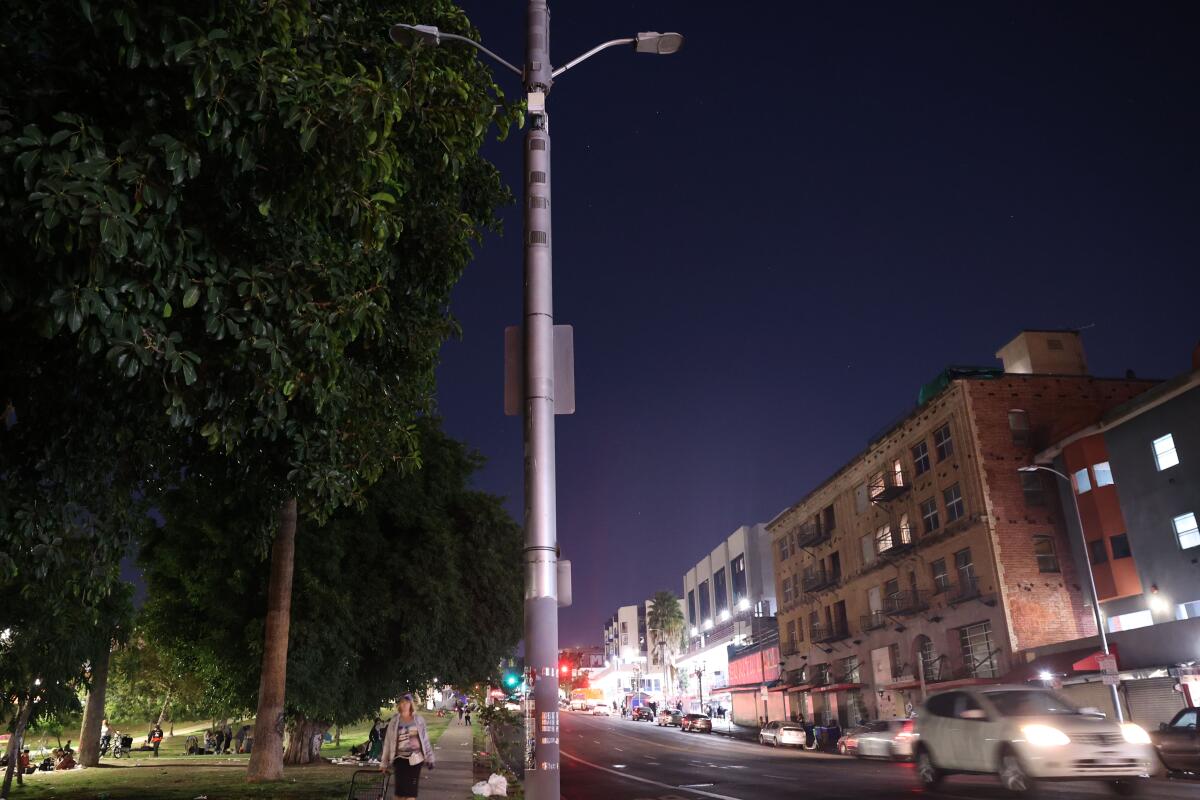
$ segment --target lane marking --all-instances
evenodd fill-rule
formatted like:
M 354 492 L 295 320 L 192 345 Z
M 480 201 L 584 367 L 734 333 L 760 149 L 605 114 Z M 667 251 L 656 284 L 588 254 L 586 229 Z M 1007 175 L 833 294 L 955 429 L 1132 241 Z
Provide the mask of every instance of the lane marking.
M 685 791 L 718 800 L 741 800 L 741 798 L 706 791 L 702 789 L 686 788 L 640 777 L 629 773 L 607 768 L 580 758 L 565 751 L 561 751 L 562 756 L 592 768 L 623 778 L 662 788 L 676 791 L 681 789 Z

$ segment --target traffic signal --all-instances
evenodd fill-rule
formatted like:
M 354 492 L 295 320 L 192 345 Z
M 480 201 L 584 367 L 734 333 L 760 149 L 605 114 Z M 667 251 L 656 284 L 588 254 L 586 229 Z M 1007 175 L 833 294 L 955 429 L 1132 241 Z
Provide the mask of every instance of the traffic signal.
M 505 686 L 511 689 L 516 687 L 520 681 L 519 677 L 516 673 L 510 672 L 505 674 L 503 679 Z
M 565 676 L 570 673 L 570 665 L 566 662 L 560 662 L 560 674 Z

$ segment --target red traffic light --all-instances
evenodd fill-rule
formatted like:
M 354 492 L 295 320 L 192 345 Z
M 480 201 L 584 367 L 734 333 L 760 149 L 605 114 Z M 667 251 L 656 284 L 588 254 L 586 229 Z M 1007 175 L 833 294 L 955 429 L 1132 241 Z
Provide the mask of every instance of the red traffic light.
M 560 666 L 560 673 L 564 675 L 568 674 L 570 672 L 570 668 L 568 664 L 562 663 Z

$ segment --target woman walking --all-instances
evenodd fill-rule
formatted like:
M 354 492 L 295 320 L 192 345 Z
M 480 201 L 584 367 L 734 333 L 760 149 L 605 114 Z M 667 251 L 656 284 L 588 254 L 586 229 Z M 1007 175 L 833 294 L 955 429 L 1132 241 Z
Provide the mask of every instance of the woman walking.
M 433 768 L 435 759 L 433 749 L 429 741 L 424 719 L 417 714 L 412 695 L 407 693 L 396 702 L 396 714 L 389 720 L 384 737 L 380 769 L 385 772 L 390 768 L 394 775 L 394 798 L 416 798 L 418 794 L 421 767 Z

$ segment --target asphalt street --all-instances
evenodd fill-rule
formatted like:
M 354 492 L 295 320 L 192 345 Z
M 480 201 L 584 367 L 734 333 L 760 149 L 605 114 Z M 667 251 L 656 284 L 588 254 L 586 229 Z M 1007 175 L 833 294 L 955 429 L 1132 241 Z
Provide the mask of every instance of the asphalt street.
M 926 792 L 919 783 L 911 765 L 760 746 L 714 734 L 682 733 L 676 728 L 661 728 L 651 724 L 563 711 L 561 733 L 563 800 L 697 800 L 756 800 L 779 797 L 884 799 L 926 795 L 932 800 L 987 800 L 1011 797 L 989 776 L 951 776 L 937 792 Z M 1200 780 L 1155 778 L 1145 783 L 1141 797 L 1168 800 L 1200 800 Z M 1097 782 L 1048 783 L 1038 796 L 1053 799 L 1115 797 L 1106 785 Z

